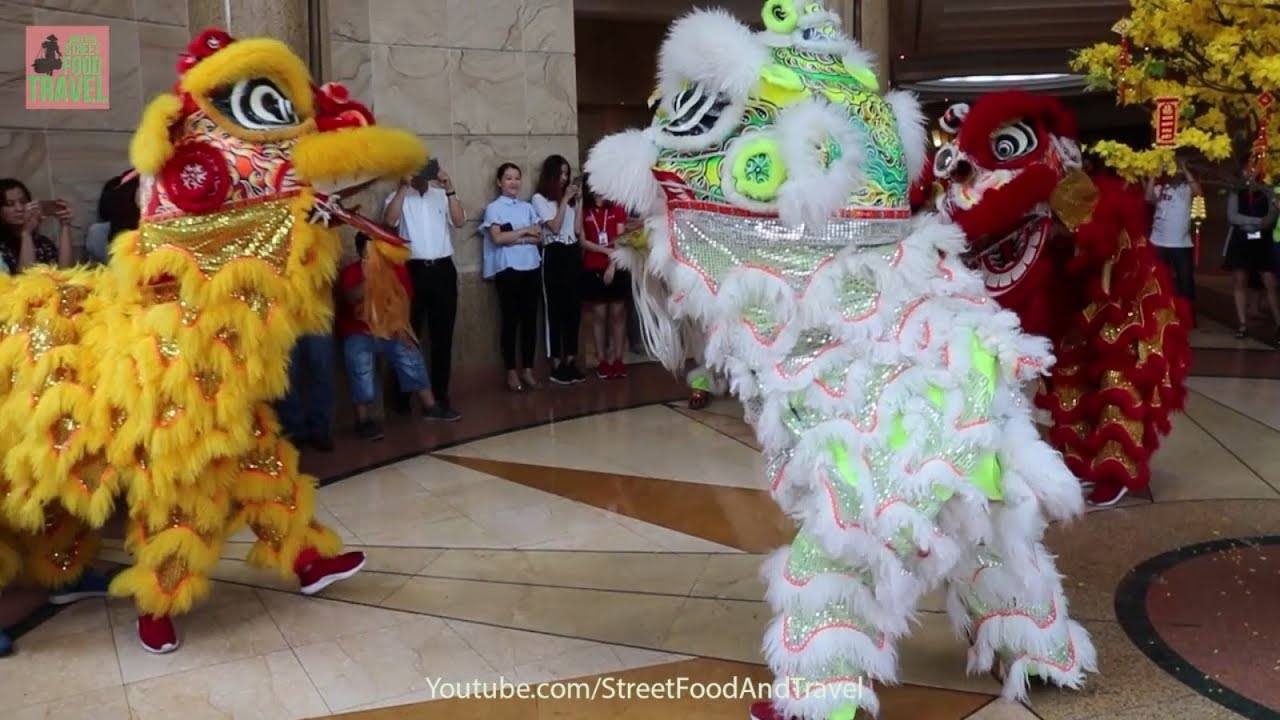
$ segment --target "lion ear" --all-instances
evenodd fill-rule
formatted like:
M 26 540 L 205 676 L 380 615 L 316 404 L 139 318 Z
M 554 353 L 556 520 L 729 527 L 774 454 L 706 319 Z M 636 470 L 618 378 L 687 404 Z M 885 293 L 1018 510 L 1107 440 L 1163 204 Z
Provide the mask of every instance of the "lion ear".
M 131 164 L 143 176 L 155 176 L 172 156 L 174 148 L 171 139 L 171 127 L 181 117 L 183 110 L 183 102 L 175 95 L 166 93 L 158 96 L 151 101 L 146 108 L 131 141 L 129 152 Z

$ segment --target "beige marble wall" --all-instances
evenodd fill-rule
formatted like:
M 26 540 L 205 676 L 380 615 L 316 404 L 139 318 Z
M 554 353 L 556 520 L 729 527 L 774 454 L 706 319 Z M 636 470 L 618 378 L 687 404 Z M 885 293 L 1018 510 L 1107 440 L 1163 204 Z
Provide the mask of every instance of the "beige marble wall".
M 455 362 L 468 367 L 497 363 L 497 307 L 493 287 L 479 278 L 481 252 L 476 223 L 496 191 L 492 176 L 501 162 L 512 161 L 523 167 L 527 192 L 531 192 L 540 163 L 549 154 L 560 153 L 578 168 L 578 141 L 573 0 L 329 0 L 331 79 L 346 83 L 356 97 L 370 103 L 380 123 L 409 128 L 422 136 L 454 180 L 470 222 L 453 236 L 460 279 L 458 330 L 455 339 Z M 364 208 L 380 208 L 389 187 L 378 187 L 362 199 Z
M 128 167 L 127 148 L 131 132 L 147 99 L 168 89 L 173 81 L 176 56 L 187 43 L 187 0 L 39 0 L 35 2 L 12 2 L 0 0 L 0 47 L 8 48 L 0 73 L 0 176 L 20 178 L 38 198 L 60 197 L 69 201 L 75 209 L 76 239 L 82 243 L 85 227 L 95 219 L 97 198 L 105 181 Z M 24 108 L 25 59 L 24 40 L 25 26 L 30 25 L 106 25 L 110 27 L 110 110 L 101 111 L 29 111 Z

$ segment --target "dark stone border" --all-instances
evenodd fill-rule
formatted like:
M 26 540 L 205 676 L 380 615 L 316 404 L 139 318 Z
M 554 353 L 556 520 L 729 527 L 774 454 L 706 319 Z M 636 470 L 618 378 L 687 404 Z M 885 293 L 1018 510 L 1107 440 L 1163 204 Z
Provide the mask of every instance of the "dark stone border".
M 1280 536 L 1272 535 L 1216 540 L 1175 549 L 1149 559 L 1132 569 L 1120 582 L 1115 593 L 1114 607 L 1120 625 L 1132 643 L 1157 666 L 1207 699 L 1252 720 L 1280 720 L 1280 712 L 1265 706 L 1206 676 L 1204 672 L 1176 652 L 1162 639 L 1147 613 L 1147 597 L 1152 584 L 1167 571 L 1191 558 L 1247 547 L 1280 545 Z

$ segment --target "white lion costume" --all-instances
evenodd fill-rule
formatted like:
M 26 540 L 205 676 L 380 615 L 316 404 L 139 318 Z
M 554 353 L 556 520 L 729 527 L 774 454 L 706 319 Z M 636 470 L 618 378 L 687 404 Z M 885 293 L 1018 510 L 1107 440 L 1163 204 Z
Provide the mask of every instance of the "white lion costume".
M 593 148 L 586 166 L 597 192 L 645 216 L 649 248 L 616 257 L 632 271 L 648 339 L 670 368 L 683 366 L 679 322 L 693 321 L 703 333 L 707 364 L 727 374 L 770 461 L 769 484 L 778 503 L 800 525 L 797 537 L 764 565 L 774 615 L 763 649 L 776 678 L 774 702 L 752 708 L 754 718 L 845 719 L 879 707 L 870 681 L 896 682 L 896 641 L 906 633 L 922 595 L 945 582 L 956 631 L 970 640 L 969 671 L 1000 673 L 1006 698 L 1025 698 L 1029 676 L 1077 689 L 1095 666 L 1095 651 L 1084 627 L 1069 619 L 1060 577 L 1040 539 L 1049 519 L 1069 519 L 1084 510 L 1079 484 L 1056 453 L 1039 439 L 1022 391 L 1054 362 L 1047 341 L 1021 334 L 1017 317 L 987 297 L 982 279 L 957 260 L 966 243 L 960 231 L 932 215 L 910 216 L 908 190 L 926 162 L 925 122 L 915 98 L 899 91 L 881 95 L 867 56 L 840 31 L 839 18 L 814 1 L 768 0 L 762 13 L 766 31 L 756 34 L 722 11 L 697 11 L 675 22 L 660 52 L 658 101 L 651 127 L 610 136 Z

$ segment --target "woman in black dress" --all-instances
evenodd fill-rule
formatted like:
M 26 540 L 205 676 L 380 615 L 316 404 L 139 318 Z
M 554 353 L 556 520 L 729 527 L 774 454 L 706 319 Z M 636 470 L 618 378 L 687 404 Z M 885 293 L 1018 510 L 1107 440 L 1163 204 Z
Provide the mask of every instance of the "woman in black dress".
M 1233 294 L 1238 323 L 1236 338 L 1244 338 L 1247 334 L 1247 304 L 1250 273 L 1261 273 L 1267 299 L 1276 328 L 1280 332 L 1280 303 L 1277 298 L 1276 274 L 1272 256 L 1272 231 L 1277 219 L 1277 208 L 1273 191 L 1260 183 L 1256 170 L 1246 170 L 1245 184 L 1233 191 L 1228 200 L 1228 219 L 1230 231 L 1224 253 L 1223 267 L 1233 273 Z

